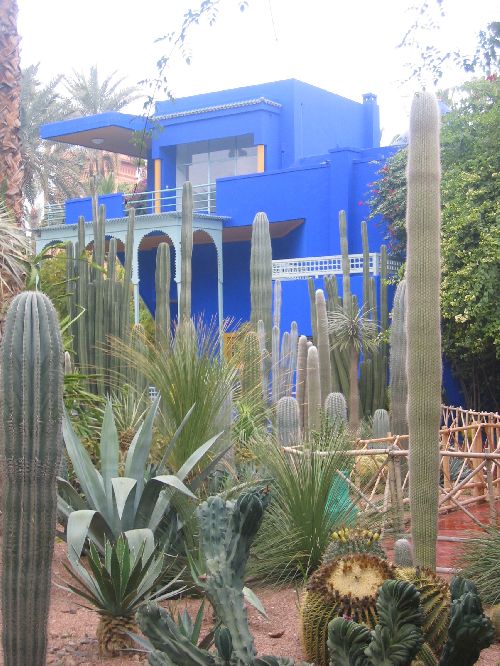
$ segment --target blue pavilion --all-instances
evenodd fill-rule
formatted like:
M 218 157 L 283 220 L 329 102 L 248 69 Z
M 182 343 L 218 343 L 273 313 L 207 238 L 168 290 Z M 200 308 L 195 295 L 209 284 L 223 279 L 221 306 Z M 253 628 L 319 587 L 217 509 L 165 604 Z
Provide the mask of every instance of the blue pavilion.
M 107 210 L 106 235 L 125 241 L 127 208 L 137 209 L 133 267 L 137 317 L 139 293 L 153 314 L 155 309 L 154 271 L 158 243 L 168 241 L 172 249 L 172 316 L 176 317 L 177 295 L 180 284 L 180 222 L 182 183 L 191 181 L 194 194 L 194 234 L 192 300 L 193 314 L 244 321 L 250 318 L 249 276 L 251 225 L 256 212 L 265 211 L 270 221 L 273 255 L 273 278 L 281 280 L 283 293 L 282 322 L 285 329 L 296 319 L 300 333 L 311 334 L 307 277 L 317 278 L 319 288 L 323 274 L 341 274 L 338 216 L 341 209 L 347 212 L 352 291 L 360 295 L 362 270 L 361 221 L 367 218 L 370 183 L 378 178 L 378 171 L 396 147 L 380 147 L 379 110 L 375 94 L 364 94 L 361 102 L 353 101 L 294 79 L 193 96 L 156 104 L 154 115 L 148 120 L 141 116 L 113 112 L 49 124 L 41 127 L 41 138 L 147 159 L 147 192 L 130 196 L 120 193 L 98 197 Z M 91 198 L 82 198 L 48 208 L 37 241 L 39 249 L 56 241 L 76 240 L 76 221 L 81 214 L 86 219 L 86 240 L 92 242 Z M 369 220 L 370 272 L 379 282 L 380 245 L 384 242 L 385 228 L 379 223 Z

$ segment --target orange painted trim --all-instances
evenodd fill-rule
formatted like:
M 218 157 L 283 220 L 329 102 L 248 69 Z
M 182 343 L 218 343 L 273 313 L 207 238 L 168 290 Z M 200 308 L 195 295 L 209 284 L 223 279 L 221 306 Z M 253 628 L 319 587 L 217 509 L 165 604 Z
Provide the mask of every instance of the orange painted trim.
M 257 172 L 261 173 L 265 171 L 265 145 L 261 144 L 257 146 Z
M 161 159 L 155 159 L 154 164 L 154 188 L 155 192 L 154 197 L 155 206 L 154 204 L 155 213 L 161 213 L 161 197 L 160 193 L 161 187 Z

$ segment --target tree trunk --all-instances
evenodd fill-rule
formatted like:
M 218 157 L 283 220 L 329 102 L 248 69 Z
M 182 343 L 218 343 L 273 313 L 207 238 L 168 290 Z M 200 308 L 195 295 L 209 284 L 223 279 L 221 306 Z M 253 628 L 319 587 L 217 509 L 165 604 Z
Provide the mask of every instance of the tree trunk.
M 21 76 L 19 46 L 19 36 L 17 30 L 17 17 L 18 9 L 16 0 L 1 0 L 0 5 L 0 79 L 0 195 L 5 201 L 6 206 L 14 216 L 17 223 L 21 225 L 22 217 L 22 166 L 20 144 L 20 94 Z
M 349 371 L 349 425 L 350 429 L 354 435 L 357 435 L 359 428 L 359 396 L 358 373 L 358 367 L 359 355 L 353 347 L 350 352 Z

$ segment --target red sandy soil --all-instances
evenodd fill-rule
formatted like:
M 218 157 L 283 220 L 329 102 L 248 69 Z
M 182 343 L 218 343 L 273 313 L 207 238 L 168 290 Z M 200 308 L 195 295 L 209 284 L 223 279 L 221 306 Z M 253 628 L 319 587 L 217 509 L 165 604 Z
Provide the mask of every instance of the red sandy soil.
M 96 636 L 98 617 L 96 613 L 80 607 L 78 597 L 61 589 L 54 585 L 49 620 L 48 664 L 66 666 L 101 664 L 115 665 L 133 663 L 146 663 L 146 656 L 140 653 L 124 655 L 114 659 L 99 659 Z M 249 608 L 249 625 L 254 636 L 258 653 L 292 657 L 299 661 L 304 658 L 299 640 L 298 605 L 300 591 L 292 588 L 276 589 L 253 587 L 268 613 L 268 620 L 261 617 L 253 608 Z M 461 512 L 456 512 L 440 519 L 440 534 L 457 535 L 475 527 L 473 523 Z M 53 580 L 60 583 L 68 578 L 62 564 L 66 561 L 66 544 L 56 542 L 53 572 Z M 453 565 L 453 558 L 457 551 L 457 544 L 439 542 L 438 565 L 448 567 Z M 500 643 L 483 652 L 479 664 L 483 666 L 500 666 Z M 174 608 L 180 610 L 187 605 L 193 617 L 199 606 L 199 600 L 175 601 Z M 204 629 L 210 629 L 210 614 L 208 610 Z

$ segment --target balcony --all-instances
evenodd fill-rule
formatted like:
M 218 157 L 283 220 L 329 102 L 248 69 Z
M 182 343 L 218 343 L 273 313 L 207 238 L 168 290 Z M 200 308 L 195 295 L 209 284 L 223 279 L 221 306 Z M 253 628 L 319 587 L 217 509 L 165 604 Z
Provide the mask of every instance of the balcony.
M 98 196 L 98 204 L 106 207 L 106 219 L 114 219 L 126 217 L 130 209 L 135 209 L 136 216 L 140 216 L 172 212 L 180 212 L 182 208 L 182 187 L 147 192 L 127 194 L 121 193 L 108 194 Z M 92 197 L 85 197 L 66 201 L 64 204 L 49 204 L 45 206 L 43 219 L 41 223 L 41 227 L 55 227 L 66 224 L 76 224 L 81 216 L 87 221 L 92 221 Z M 215 214 L 216 208 L 216 190 L 215 183 L 193 186 L 193 209 L 194 213 Z

